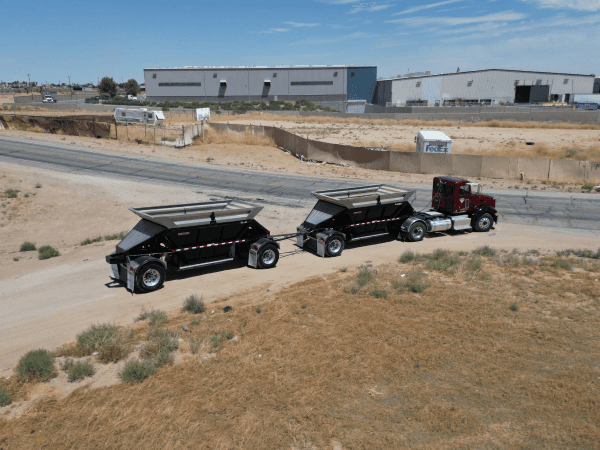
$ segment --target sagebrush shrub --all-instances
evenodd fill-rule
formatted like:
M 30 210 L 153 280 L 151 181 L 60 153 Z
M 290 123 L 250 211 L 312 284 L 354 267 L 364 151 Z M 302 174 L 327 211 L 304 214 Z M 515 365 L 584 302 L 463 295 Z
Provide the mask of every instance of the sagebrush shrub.
M 126 363 L 124 369 L 118 374 L 123 382 L 131 382 L 135 381 L 140 382 L 151 375 L 155 373 L 156 369 L 155 365 L 151 361 L 147 361 L 131 360 Z
M 39 252 L 38 258 L 41 260 L 48 259 L 50 258 L 59 256 L 60 254 L 57 250 L 50 246 L 44 246 L 39 248 L 38 252 Z
M 9 394 L 5 389 L 1 388 L 0 389 L 0 407 L 6 406 L 10 404 L 11 402 L 11 398 Z
M 20 248 L 20 252 L 23 252 L 36 250 L 36 248 L 35 244 L 27 241 L 23 243 Z
M 183 306 L 183 310 L 196 314 L 205 312 L 206 308 L 203 301 L 203 297 L 197 297 L 194 293 L 185 299 Z
M 72 382 L 84 379 L 84 378 L 93 376 L 95 372 L 93 366 L 90 362 L 77 362 L 71 366 L 71 367 L 68 371 L 68 381 Z
M 46 349 L 39 349 L 37 350 L 29 351 L 20 359 L 16 369 L 17 374 L 23 379 L 28 380 L 40 379 L 44 380 L 50 377 L 54 372 L 54 358 Z

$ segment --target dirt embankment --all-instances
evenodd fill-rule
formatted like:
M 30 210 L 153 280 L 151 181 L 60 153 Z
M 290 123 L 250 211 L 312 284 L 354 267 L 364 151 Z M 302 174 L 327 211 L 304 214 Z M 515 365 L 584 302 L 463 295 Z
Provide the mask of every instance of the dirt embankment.
M 5 448 L 80 447 L 82 443 L 99 448 L 131 447 L 158 448 L 275 448 L 312 449 L 497 447 L 497 443 L 514 448 L 594 448 L 600 431 L 600 409 L 595 400 L 600 393 L 599 334 L 595 318 L 600 310 L 600 296 L 594 279 L 600 272 L 599 260 L 569 256 L 546 258 L 535 252 L 478 250 L 474 252 L 437 252 L 415 256 L 405 252 L 397 262 L 346 268 L 324 275 L 314 276 L 283 289 L 256 290 L 220 299 L 201 315 L 175 311 L 162 326 L 132 325 L 134 343 L 147 344 L 155 327 L 169 330 L 178 336 L 173 363 L 167 362 L 142 383 L 121 383 L 117 374 L 124 364 L 104 366 L 91 357 L 98 375 L 69 384 L 64 373 L 45 384 L 23 384 L 13 377 L 0 383 L 12 395 L 16 404 L 5 407 L 5 414 L 17 413 L 15 419 L 0 419 L 1 442 Z M 76 346 L 60 353 L 78 355 Z M 233 311 L 224 312 L 223 307 L 233 305 Z M 197 353 L 190 349 L 200 341 Z

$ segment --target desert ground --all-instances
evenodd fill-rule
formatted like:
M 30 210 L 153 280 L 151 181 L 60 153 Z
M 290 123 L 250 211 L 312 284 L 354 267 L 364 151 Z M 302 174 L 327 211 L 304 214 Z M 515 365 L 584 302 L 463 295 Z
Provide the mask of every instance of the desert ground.
M 0 167 L 0 193 L 17 189 L 17 198 L 0 198 L 0 363 L 1 387 L 13 393 L 14 403 L 0 409 L 0 448 L 12 448 L 158 447 L 233 448 L 427 448 L 486 447 L 594 448 L 600 416 L 596 398 L 600 383 L 598 333 L 594 320 L 599 304 L 600 266 L 597 259 L 570 256 L 556 257 L 556 251 L 600 248 L 597 233 L 508 224 L 501 221 L 491 232 L 434 237 L 412 244 L 385 239 L 347 249 L 339 258 L 325 259 L 296 248 L 291 241 L 284 241 L 277 269 L 263 271 L 249 268 L 242 262 L 169 279 L 160 291 L 134 296 L 109 279 L 109 267 L 104 260 L 118 242 L 104 237 L 131 229 L 139 219 L 127 208 L 144 205 L 204 201 L 225 196 L 225 192 L 196 192 L 180 187 L 80 176 L 3 163 Z M 118 375 L 126 361 L 101 365 L 91 356 L 80 357 L 93 362 L 97 373 L 88 380 L 70 384 L 62 371 L 47 382 L 21 383 L 12 370 L 21 356 L 31 349 L 57 350 L 58 366 L 71 354 L 59 349 L 94 324 L 111 323 L 131 331 L 132 359 L 146 338 L 148 323 L 132 323 L 143 309 L 164 309 L 169 317 L 166 328 L 183 333 L 174 360 L 141 384 L 122 383 Z M 205 140 L 185 149 L 2 129 L 0 134 L 76 144 L 109 151 L 257 170 L 405 184 L 431 184 L 431 176 L 379 172 L 347 167 L 303 163 L 255 136 L 209 133 Z M 265 203 L 259 219 L 273 234 L 294 230 L 313 205 L 309 200 L 301 208 Z M 510 180 L 480 180 L 486 188 L 578 190 L 578 185 L 546 185 Z M 193 293 L 203 298 L 208 311 L 197 317 L 181 312 L 182 301 Z M 36 251 L 18 251 L 25 241 L 54 247 L 61 255 L 39 261 Z M 417 277 L 428 287 L 420 293 L 404 289 L 406 276 Z M 505 130 L 493 129 L 484 144 L 503 142 Z M 597 130 L 560 130 L 575 139 Z M 484 245 L 494 249 L 494 256 L 472 254 Z M 205 342 L 198 353 L 190 353 L 192 338 Z M 541 139 L 548 130 L 509 130 L 515 140 L 519 133 L 537 131 Z M 225 332 L 233 334 L 215 347 L 211 343 Z M 451 252 L 438 259 L 430 256 L 438 248 Z M 407 250 L 424 257 L 399 259 Z M 393 131 L 412 140 L 410 129 Z M 233 306 L 233 313 L 223 313 L 223 306 Z M 483 132 L 480 127 L 463 132 Z

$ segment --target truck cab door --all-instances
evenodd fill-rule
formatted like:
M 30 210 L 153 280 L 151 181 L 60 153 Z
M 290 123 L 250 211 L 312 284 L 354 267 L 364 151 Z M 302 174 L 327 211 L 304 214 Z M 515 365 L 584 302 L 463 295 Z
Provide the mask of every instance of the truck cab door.
M 456 205 L 457 209 L 455 212 L 458 213 L 465 212 L 469 210 L 470 206 L 471 193 L 471 189 L 469 185 L 460 185 L 458 193 L 458 201 Z

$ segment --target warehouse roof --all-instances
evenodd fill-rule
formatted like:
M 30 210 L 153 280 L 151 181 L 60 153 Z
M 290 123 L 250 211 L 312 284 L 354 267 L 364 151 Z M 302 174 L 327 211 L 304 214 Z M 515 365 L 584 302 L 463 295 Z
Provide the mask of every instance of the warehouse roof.
M 595 74 L 587 74 L 589 75 L 582 74 L 560 73 L 549 72 L 531 71 L 524 70 L 502 69 L 482 69 L 484 70 L 466 71 L 456 72 L 435 74 L 429 75 L 416 75 L 412 77 L 394 77 L 379 79 L 378 81 L 400 80 L 418 78 L 425 78 L 443 76 L 447 76 L 465 74 L 498 71 L 502 72 L 525 73 L 537 74 L 556 75 L 572 76 L 591 77 L 595 77 Z
M 216 69 L 237 70 L 248 70 L 255 69 L 259 70 L 270 69 L 315 69 L 338 68 L 375 68 L 378 66 L 356 65 L 279 65 L 275 66 L 188 66 L 164 68 L 146 68 L 145 71 L 166 70 L 206 70 L 210 69 L 212 70 Z

